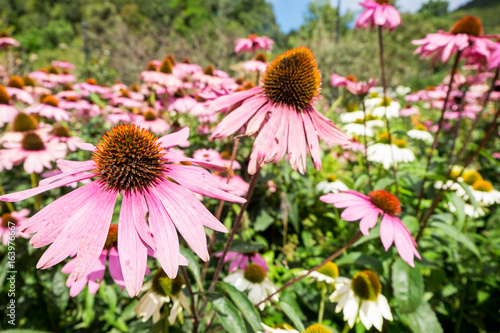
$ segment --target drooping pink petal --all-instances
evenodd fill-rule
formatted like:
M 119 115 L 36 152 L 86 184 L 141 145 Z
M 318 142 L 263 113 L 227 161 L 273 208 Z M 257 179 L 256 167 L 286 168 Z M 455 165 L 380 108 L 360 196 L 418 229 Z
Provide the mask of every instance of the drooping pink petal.
M 263 96 L 257 96 L 245 100 L 238 108 L 232 111 L 217 125 L 212 134 L 210 139 L 212 140 L 219 137 L 226 137 L 234 133 L 240 129 L 254 114 L 258 112 L 263 105 L 267 102 L 267 98 Z
M 236 103 L 260 92 L 262 88 L 260 87 L 256 87 L 251 89 L 239 92 L 234 93 L 229 95 L 222 96 L 218 98 L 211 102 L 209 106 L 209 110 L 220 110 L 228 107 Z
M 382 243 L 386 251 L 389 249 L 392 244 L 394 240 L 394 227 L 393 218 L 387 214 L 384 214 L 381 221 L 380 230 L 380 235 Z
M 118 192 L 110 192 L 104 189 L 101 189 L 101 194 L 95 196 L 100 198 L 99 202 L 94 205 L 89 207 L 89 212 L 92 217 L 91 219 L 87 218 L 82 220 L 81 222 L 88 225 L 81 238 L 79 241 L 78 249 L 78 253 L 76 257 L 75 268 L 71 275 L 74 280 L 78 280 L 88 274 L 93 264 L 97 259 L 105 244 L 111 221 Z
M 228 271 L 231 273 L 232 272 L 236 271 L 240 265 L 240 264 L 244 257 L 244 255 L 240 254 L 239 253 L 231 263 L 230 263 Z
M 98 259 L 91 269 L 90 273 L 85 277 L 82 278 L 82 280 L 87 281 L 88 279 L 88 286 L 90 294 L 95 294 L 99 288 L 102 281 L 104 277 L 106 265 L 107 250 L 103 250 L 98 258 Z
M 289 153 L 288 155 L 291 165 L 294 170 L 298 169 L 301 174 L 304 174 L 306 169 L 307 148 L 305 135 L 303 126 L 303 122 L 300 115 L 297 111 L 289 110 L 289 114 L 290 118 L 289 123 L 288 148 Z
M 118 226 L 118 248 L 120 268 L 120 273 L 128 292 L 131 298 L 138 295 L 141 289 L 144 278 L 144 274 L 147 267 L 147 247 L 139 235 L 136 225 L 142 226 L 144 228 L 148 228 L 145 222 L 147 209 L 143 195 L 136 192 L 126 192 L 123 197 Z M 152 238 L 148 230 L 146 229 L 147 237 Z M 110 273 L 111 271 L 111 257 L 112 253 L 110 250 Z
M 159 138 L 157 142 L 161 144 L 160 147 L 166 149 L 171 147 L 176 146 L 185 142 L 188 140 L 190 130 L 189 127 L 185 127 L 180 130 L 176 132 L 169 134 L 166 135 L 160 138 Z
M 181 187 L 171 182 L 167 181 L 156 187 L 152 190 L 161 202 L 170 217 L 176 228 L 196 254 L 204 261 L 208 261 L 209 257 L 207 248 L 206 235 L 202 224 L 199 222 L 197 214 L 193 211 L 184 206 L 186 196 L 191 196 L 193 195 Z
M 156 255 L 165 273 L 171 278 L 175 278 L 177 275 L 180 257 L 179 242 L 176 229 L 171 219 L 160 201 L 156 197 L 153 193 L 145 192 L 146 201 L 149 209 L 149 224 L 156 243 L 157 248 Z
M 378 217 L 380 213 L 378 209 L 374 209 L 366 213 L 360 221 L 359 228 L 360 226 L 360 230 L 365 236 L 369 234 L 369 230 L 377 225 Z
M 410 266 L 414 267 L 414 256 L 420 259 L 422 259 L 416 248 L 415 243 L 411 235 L 407 229 L 397 217 L 393 217 L 394 242 L 397 250 L 402 259 L 407 262 Z
M 217 181 L 205 170 L 194 166 L 180 165 L 169 165 L 167 175 L 183 186 L 192 191 L 206 196 L 232 202 L 243 203 L 247 200 L 223 191 L 233 189 Z
M 317 170 L 321 172 L 321 151 L 318 137 L 315 130 L 313 123 L 308 115 L 301 115 L 303 119 L 304 129 L 306 135 L 307 143 L 313 162 Z
M 115 247 L 112 247 L 109 251 L 109 271 L 112 278 L 117 285 L 123 290 L 125 287 L 124 277 L 123 275 L 122 268 L 120 263 L 121 259 Z M 145 272 L 145 268 L 143 271 Z

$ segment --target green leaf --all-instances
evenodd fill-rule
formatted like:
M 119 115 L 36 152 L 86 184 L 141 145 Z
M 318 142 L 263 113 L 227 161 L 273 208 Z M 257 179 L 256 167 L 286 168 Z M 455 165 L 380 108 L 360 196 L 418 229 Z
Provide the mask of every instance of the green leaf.
M 264 331 L 260 323 L 261 319 L 257 311 L 252 303 L 245 294 L 240 291 L 233 286 L 223 282 L 218 282 L 217 285 L 220 289 L 228 294 L 235 305 L 240 310 L 244 317 L 250 325 L 253 331 L 255 332 Z
M 190 251 L 185 248 L 180 248 L 180 251 L 183 256 L 188 260 L 188 269 L 192 274 L 196 282 L 200 289 L 200 290 L 203 289 L 202 286 L 200 269 L 199 264 L 197 258 L 192 251 Z
M 352 246 L 353 247 L 355 247 L 360 245 L 364 243 L 380 237 L 380 224 L 377 224 L 374 228 L 370 229 L 369 234 L 368 236 L 363 236 L 355 242 Z
M 103 281 L 100 286 L 99 289 L 99 294 L 103 301 L 107 304 L 109 309 L 111 313 L 114 313 L 117 303 L 117 296 L 115 292 L 112 287 L 112 286 L 108 285 Z
M 254 230 L 257 232 L 263 231 L 265 230 L 274 222 L 274 218 L 268 214 L 265 210 L 264 211 L 263 209 L 257 217 L 254 224 Z
M 227 332 L 242 333 L 247 333 L 245 325 L 241 315 L 233 304 L 225 297 L 217 293 L 207 293 L 208 298 L 214 308 L 217 316 L 226 330 Z
M 391 185 L 395 182 L 393 178 L 386 177 L 378 180 L 373 189 L 374 190 L 386 189 L 387 187 Z
M 419 224 L 418 220 L 415 216 L 409 215 L 405 215 L 401 220 L 411 234 L 412 234 L 416 233 L 419 229 Z
M 258 251 L 266 247 L 262 244 L 245 242 L 241 240 L 235 240 L 231 246 L 229 250 L 240 253 L 249 253 L 253 251 Z
M 367 255 L 361 252 L 351 252 L 346 255 L 335 261 L 338 267 L 339 266 L 351 265 L 368 266 L 372 267 L 377 270 L 382 270 L 382 263 L 375 258 Z
M 4 333 L 49 333 L 50 331 L 33 330 L 31 329 L 11 329 L 2 331 Z
M 401 259 L 397 259 L 392 268 L 392 281 L 393 293 L 399 307 L 402 312 L 411 312 L 417 309 L 422 300 L 424 292 L 424 284 L 421 270 L 418 264 L 414 269 Z
M 95 93 L 91 93 L 90 98 L 93 103 L 98 105 L 102 108 L 104 108 L 106 105 L 106 103 L 100 99 L 98 95 Z
M 368 175 L 364 174 L 357 178 L 357 179 L 354 185 L 354 189 L 360 189 L 361 185 L 368 181 Z
M 455 213 L 453 214 L 457 217 L 458 223 L 458 225 L 462 226 L 465 220 L 465 214 L 464 210 L 465 202 L 459 197 L 454 193 L 447 193 L 446 197 L 447 197 L 448 201 L 450 201 L 455 208 Z
M 280 307 L 286 316 L 292 321 L 293 325 L 299 332 L 304 332 L 305 328 L 300 319 L 300 314 L 290 305 L 286 302 L 282 300 L 279 304 Z
M 426 301 L 422 300 L 414 311 L 406 313 L 404 312 L 398 312 L 402 322 L 410 328 L 413 333 L 442 333 L 443 330 L 437 318 L 435 313 L 430 306 Z
M 473 254 L 477 256 L 480 261 L 482 260 L 479 250 L 472 240 L 468 236 L 464 234 L 454 227 L 450 225 L 438 222 L 434 222 L 430 225 L 439 229 L 447 236 L 452 238 L 461 243 L 470 250 Z

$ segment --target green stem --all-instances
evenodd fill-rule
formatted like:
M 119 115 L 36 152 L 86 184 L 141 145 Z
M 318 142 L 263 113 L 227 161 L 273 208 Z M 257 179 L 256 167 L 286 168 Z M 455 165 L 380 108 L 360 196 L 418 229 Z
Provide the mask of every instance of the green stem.
M 41 204 L 41 199 L 40 194 L 37 194 L 35 197 L 34 209 L 36 213 L 40 208 Z M 33 173 L 32 172 L 31 177 L 32 188 L 36 188 L 38 185 L 38 175 L 35 173 Z
M 170 310 L 169 303 L 164 303 L 164 307 L 163 305 L 164 311 L 164 333 L 168 333 L 169 331 L 169 322 L 168 318 L 170 314 Z
M 321 324 L 323 320 L 325 304 L 325 300 L 327 291 L 327 286 L 326 284 L 322 287 L 321 294 L 321 299 L 319 311 L 318 318 L 318 323 Z
M 348 323 L 349 322 L 346 322 L 342 331 L 342 333 L 348 333 L 350 331 L 350 327 Z
M 14 212 L 15 210 L 15 209 L 12 203 L 10 202 L 5 202 L 5 203 L 10 211 L 10 212 Z M 1 195 L 5 195 L 6 193 L 0 183 L 0 193 Z
M 368 178 L 370 189 L 371 190 L 373 190 L 372 180 L 371 179 L 369 167 L 369 163 L 367 153 L 367 144 L 368 144 L 366 132 L 366 128 L 367 124 L 366 123 L 367 121 L 366 106 L 363 98 L 362 100 L 362 104 L 364 115 L 364 124 L 365 128 L 364 133 L 364 146 L 365 144 L 364 157 L 365 161 L 366 171 Z

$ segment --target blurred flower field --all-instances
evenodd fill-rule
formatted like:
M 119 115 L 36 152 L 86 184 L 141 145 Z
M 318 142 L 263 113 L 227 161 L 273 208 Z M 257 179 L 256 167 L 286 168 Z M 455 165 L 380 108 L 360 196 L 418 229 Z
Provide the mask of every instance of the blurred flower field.
M 421 31 L 406 47 L 431 71 L 438 66 L 446 72 L 437 84 L 420 89 L 390 76 L 401 65 L 393 60 L 393 34 L 405 27 L 405 20 L 389 0 L 364 0 L 354 26 L 376 41 L 369 72 L 377 75 L 321 67 L 313 46 L 298 45 L 276 53 L 276 40 L 252 33 L 231 42 L 227 71 L 171 52 L 158 59 L 148 58 L 133 83 L 109 82 L 98 68 L 81 70 L 68 60 L 59 57 L 43 68 L 11 67 L 26 61 L 22 43 L 5 33 L 0 39 L 0 107 L 0 283 L 3 312 L 0 328 L 6 332 L 376 332 L 497 332 L 499 328 L 500 196 L 499 182 L 500 36 L 497 31 L 488 31 L 476 15 L 463 16 L 445 30 Z

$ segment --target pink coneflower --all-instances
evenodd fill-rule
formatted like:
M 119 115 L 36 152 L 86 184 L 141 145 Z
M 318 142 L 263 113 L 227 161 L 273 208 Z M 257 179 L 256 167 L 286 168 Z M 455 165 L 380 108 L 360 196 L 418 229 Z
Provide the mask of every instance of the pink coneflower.
M 118 225 L 114 224 L 110 224 L 104 248 L 99 257 L 85 278 L 75 281 L 71 279 L 71 273 L 75 270 L 76 258 L 71 260 L 60 269 L 63 274 L 70 274 L 65 284 L 70 288 L 70 296 L 75 297 L 82 291 L 87 284 L 88 284 L 89 293 L 94 294 L 97 292 L 104 277 L 106 268 L 106 262 L 109 254 L 108 265 L 110 275 L 115 283 L 123 290 L 125 287 L 124 276 L 123 276 L 119 253 L 117 249 L 118 231 Z M 142 278 L 143 279 L 144 275 L 151 274 L 149 269 L 146 265 Z
M 215 161 L 220 159 L 220 153 L 213 149 L 207 149 L 203 148 L 203 149 L 196 150 L 193 154 L 193 158 L 204 161 L 211 162 Z
M 16 116 L 19 112 L 16 107 L 10 105 L 10 97 L 7 91 L 3 85 L 0 85 L 0 127 L 2 127 L 6 124 L 12 122 Z
M 4 142 L 3 144 L 6 149 L 3 152 L 2 157 L 14 164 L 19 164 L 23 162 L 24 169 L 28 174 L 37 173 L 42 173 L 45 168 L 52 169 L 52 162 L 58 159 L 65 157 L 67 149 L 65 144 L 54 142 L 46 142 L 41 136 L 34 132 L 27 132 L 20 143 L 8 142 Z
M 377 79 L 371 79 L 367 82 L 362 81 L 360 82 L 357 81 L 356 77 L 349 75 L 345 77 L 333 73 L 331 76 L 331 84 L 335 87 L 339 86 L 343 86 L 350 92 L 355 95 L 360 95 L 364 96 L 364 95 L 368 94 L 369 90 L 377 84 Z
M 378 0 L 375 1 L 367 0 L 359 4 L 365 8 L 356 21 L 355 27 L 364 29 L 369 25 L 372 30 L 376 25 L 384 28 L 388 28 L 391 32 L 392 31 L 401 24 L 401 18 L 399 13 L 394 7 L 390 5 L 391 1 L 389 0 Z
M 110 105 L 106 105 L 104 109 L 106 113 L 105 120 L 110 123 L 115 125 L 120 123 L 127 124 L 131 123 L 132 121 L 132 115 L 121 108 L 114 107 Z
M 77 97 L 73 96 L 69 96 L 65 99 L 59 100 L 58 105 L 61 108 L 67 110 L 88 111 L 92 109 L 92 104 L 91 104 L 86 100 L 81 100 Z
M 11 97 L 15 97 L 18 100 L 27 104 L 33 104 L 34 102 L 33 96 L 28 92 L 24 89 L 24 81 L 21 77 L 17 76 L 11 76 L 9 79 L 7 86 L 5 88 L 7 92 Z
M 74 87 L 75 90 L 79 90 L 87 95 L 91 93 L 101 94 L 105 94 L 109 92 L 110 91 L 108 87 L 105 87 L 98 85 L 96 80 L 92 78 L 88 78 L 85 82 L 75 84 Z
M 433 59 L 432 64 L 434 65 L 439 59 L 442 63 L 446 63 L 452 55 L 460 51 L 463 52 L 461 56 L 466 58 L 468 63 L 473 63 L 486 62 L 490 57 L 494 43 L 483 36 L 483 27 L 481 22 L 476 16 L 465 16 L 459 20 L 451 27 L 450 32 L 438 31 L 438 33 L 427 34 L 426 38 L 412 41 L 412 44 L 419 46 L 413 54 L 421 54 L 421 58 L 432 57 Z
M 30 213 L 28 209 L 22 209 L 22 210 L 9 213 L 5 213 L 0 216 L 0 236 L 2 239 L 3 246 L 7 246 L 10 238 L 12 234 L 15 238 L 22 237 L 29 240 L 30 235 L 26 233 L 20 232 L 18 229 L 22 227 L 23 223 L 25 223 L 28 219 L 27 217 Z
M 43 98 L 40 104 L 33 105 L 29 107 L 24 110 L 25 113 L 31 114 L 35 113 L 43 117 L 50 119 L 54 119 L 59 122 L 62 121 L 70 121 L 70 114 L 65 110 L 59 107 L 59 102 L 53 95 L 48 95 Z
M 181 113 L 186 113 L 192 110 L 198 103 L 194 98 L 190 96 L 185 94 L 185 92 L 180 88 L 173 96 L 169 98 L 167 110 L 173 112 L 171 111 L 175 111 Z
M 37 232 L 30 242 L 35 248 L 51 244 L 37 264 L 37 268 L 46 268 L 55 265 L 77 251 L 75 266 L 70 277 L 74 281 L 85 279 L 102 253 L 118 194 L 122 194 L 123 198 L 118 225 L 118 248 L 126 287 L 132 297 L 140 292 L 147 259 L 147 245 L 154 250 L 163 269 L 171 277 L 175 277 L 181 260 L 177 231 L 181 234 L 194 251 L 205 261 L 209 259 L 204 226 L 227 233 L 226 228 L 193 196 L 192 192 L 227 201 L 242 203 L 246 200 L 224 192 L 227 188 L 215 182 L 207 171 L 197 166 L 206 166 L 221 172 L 225 170 L 210 163 L 170 155 L 164 150 L 186 141 L 189 135 L 188 128 L 158 139 L 150 132 L 132 125 L 120 125 L 107 132 L 97 146 L 85 143 L 79 147 L 93 151 L 93 159 L 82 162 L 61 160 L 58 164 L 63 173 L 43 180 L 37 188 L 1 196 L 0 201 L 20 201 L 46 191 L 85 179 L 97 177 L 95 181 L 77 189 L 49 204 L 27 222 L 22 231 L 30 233 Z M 182 162 L 189 161 L 189 166 Z
M 111 99 L 111 104 L 115 105 L 116 106 L 122 106 L 128 108 L 139 108 L 142 106 L 142 102 L 131 98 L 126 96 L 118 96 L 120 97 L 115 97 Z
M 215 88 L 219 88 L 224 85 L 223 84 L 223 78 L 217 75 L 215 75 L 216 70 L 215 69 L 212 65 L 208 65 L 203 71 L 195 73 L 192 76 L 192 80 L 198 84 L 202 89 L 206 87 Z
M 3 33 L 1 37 L 0 35 L 0 48 L 5 48 L 11 46 L 15 47 L 19 47 L 21 44 L 15 39 L 11 37 L 9 37 L 9 35 L 5 33 Z
M 349 144 L 349 137 L 336 127 L 331 121 L 313 108 L 320 91 L 321 79 L 314 56 L 308 48 L 300 47 L 288 51 L 277 58 L 270 64 L 263 78 L 261 86 L 218 98 L 210 104 L 210 109 L 217 110 L 228 108 L 232 110 L 217 126 L 213 132 L 211 138 L 226 137 L 238 131 L 245 125 L 245 135 L 251 135 L 258 133 L 255 141 L 248 168 L 249 173 L 253 174 L 266 163 L 279 162 L 288 150 L 288 157 L 293 169 L 305 174 L 307 153 L 309 149 L 316 169 L 321 169 L 320 147 L 318 137 L 324 139 L 331 147 L 335 144 Z
M 147 110 L 149 111 L 144 112 L 144 115 L 138 115 L 134 116 L 133 124 L 137 126 L 141 127 L 154 133 L 159 134 L 164 133 L 170 129 L 170 127 L 167 122 L 160 117 L 152 110 Z
M 414 106 L 408 105 L 406 107 L 400 110 L 400 116 L 405 117 L 409 117 L 413 115 L 417 115 L 421 113 L 420 112 L 418 108 Z
M 185 57 L 182 61 L 181 63 L 176 63 L 173 67 L 179 71 L 179 72 L 183 73 L 184 76 L 189 74 L 193 74 L 197 72 L 202 71 L 202 67 L 196 64 L 192 64 L 189 58 Z
M 394 241 L 397 250 L 402 259 L 407 262 L 410 266 L 414 267 L 414 257 L 421 258 L 416 248 L 417 245 L 409 232 L 397 216 L 401 211 L 400 202 L 395 196 L 384 190 L 371 191 L 367 196 L 355 191 L 348 191 L 341 193 L 327 194 L 319 198 L 324 202 L 333 204 L 337 208 L 346 208 L 341 215 L 342 219 L 349 221 L 353 221 L 360 220 L 359 229 L 364 235 L 368 235 L 370 229 L 374 227 L 377 223 L 379 215 L 381 215 L 380 234 L 381 240 L 387 252 Z
M 250 34 L 247 38 L 240 38 L 235 41 L 235 53 L 246 52 L 253 52 L 260 49 L 265 50 L 271 50 L 273 45 L 274 41 L 268 37 L 264 36 L 258 36 L 254 34 Z
M 178 77 L 173 74 L 173 65 L 170 58 L 166 57 L 162 62 L 157 71 L 152 70 L 149 68 L 141 73 L 140 78 L 148 83 L 155 83 L 160 85 L 167 89 L 168 92 L 171 93 L 182 87 L 182 81 Z
M 215 179 L 222 184 L 226 184 L 232 188 L 227 192 L 235 195 L 245 197 L 249 189 L 249 184 L 238 175 L 236 175 L 232 170 L 229 175 L 229 180 L 228 177 L 228 172 L 217 172 L 213 174 L 214 179 Z
M 54 127 L 48 139 L 48 141 L 53 142 L 57 142 L 57 143 L 61 142 L 65 144 L 67 144 L 66 145 L 70 151 L 76 151 L 77 148 L 79 144 L 83 142 L 83 141 L 80 137 L 76 136 L 71 136 L 71 135 L 68 128 L 64 126 L 60 125 L 61 126 Z
M 53 61 L 52 60 L 51 65 L 58 68 L 67 69 L 74 69 L 75 67 L 75 65 L 65 60 L 60 60 L 62 61 Z
M 487 65 L 487 69 L 490 70 L 498 68 L 500 65 L 500 42 L 498 42 L 494 45 L 496 45 L 496 49 L 491 52 Z
M 247 268 L 249 261 L 250 261 L 259 266 L 263 268 L 267 274 L 268 268 L 267 263 L 261 255 L 255 251 L 253 251 L 246 253 L 241 253 L 233 251 L 229 251 L 224 259 L 224 263 L 231 261 L 229 268 L 229 272 L 231 273 L 237 270 L 238 268 L 244 270 Z M 217 253 L 215 257 L 220 257 L 223 253 Z
M 243 64 L 243 68 L 248 71 L 253 72 L 257 72 L 264 73 L 266 70 L 268 65 L 267 62 L 267 58 L 265 54 L 261 53 L 258 53 L 253 60 L 247 61 Z

